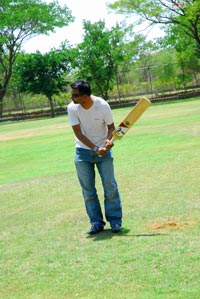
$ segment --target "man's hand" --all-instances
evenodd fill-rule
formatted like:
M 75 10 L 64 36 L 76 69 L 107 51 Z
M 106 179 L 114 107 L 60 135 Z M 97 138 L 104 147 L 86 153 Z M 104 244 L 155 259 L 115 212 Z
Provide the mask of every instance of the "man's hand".
M 104 144 L 104 148 L 107 150 L 109 150 L 115 145 L 108 139 L 106 139 Z
M 97 153 L 98 156 L 101 157 L 105 155 L 107 151 L 107 149 L 103 147 L 99 147 L 99 148 L 96 153 Z
M 105 155 L 107 151 L 111 149 L 114 145 L 109 139 L 106 139 L 105 144 L 104 142 L 104 147 L 100 147 L 97 152 L 97 155 L 101 157 Z

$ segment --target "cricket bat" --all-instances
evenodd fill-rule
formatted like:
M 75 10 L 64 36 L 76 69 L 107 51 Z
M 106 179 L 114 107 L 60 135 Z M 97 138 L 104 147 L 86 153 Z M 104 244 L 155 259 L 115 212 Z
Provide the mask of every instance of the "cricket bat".
M 113 143 L 117 140 L 119 140 L 124 137 L 124 136 L 127 132 L 135 123 L 141 116 L 150 105 L 152 103 L 146 97 L 142 97 L 127 115 L 116 128 L 113 132 L 112 134 L 113 136 L 111 140 L 111 143 Z

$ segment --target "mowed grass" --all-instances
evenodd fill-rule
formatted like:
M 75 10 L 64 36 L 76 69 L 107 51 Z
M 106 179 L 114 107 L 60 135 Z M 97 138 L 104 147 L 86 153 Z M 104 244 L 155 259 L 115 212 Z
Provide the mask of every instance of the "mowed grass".
M 0 124 L 0 158 L 1 235 L 1 280 L 0 299 L 62 299 L 66 298 L 107 299 L 200 299 L 200 274 L 199 270 L 200 260 L 200 193 L 200 99 L 192 99 L 188 101 L 166 104 L 153 104 L 121 141 L 117 141 L 113 149 L 115 160 L 115 171 L 123 204 L 123 231 L 119 234 L 112 234 L 107 223 L 105 232 L 90 238 L 86 233 L 90 226 L 88 220 L 74 166 L 74 138 L 67 116 L 50 119 Z M 126 114 L 130 108 L 112 110 L 116 125 Z M 103 206 L 103 192 L 98 175 L 97 186 L 100 198 Z

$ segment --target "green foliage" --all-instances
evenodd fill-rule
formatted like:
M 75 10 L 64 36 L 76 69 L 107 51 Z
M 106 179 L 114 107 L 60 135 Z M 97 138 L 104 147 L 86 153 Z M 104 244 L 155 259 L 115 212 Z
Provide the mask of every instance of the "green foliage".
M 18 76 L 18 87 L 21 92 L 26 92 L 36 94 L 43 94 L 49 99 L 52 110 L 52 116 L 54 116 L 52 99 L 53 95 L 57 95 L 63 90 L 66 85 L 66 82 L 64 78 L 64 74 L 69 67 L 69 57 L 67 57 L 66 52 L 58 51 L 50 51 L 49 53 L 43 54 L 39 52 L 32 54 L 25 54 L 21 56 L 17 63 L 16 68 L 16 72 Z
M 31 54 L 25 54 L 20 57 L 16 66 L 16 71 L 18 75 L 19 81 L 19 90 L 25 92 L 31 92 L 37 94 L 41 93 L 47 96 L 47 97 L 51 97 L 55 94 L 59 94 L 60 90 L 62 90 L 65 84 L 66 84 L 64 80 L 63 75 L 67 69 L 68 65 L 68 62 L 62 54 L 56 51 L 52 51 L 45 54 L 38 52 Z
M 88 21 L 85 21 L 84 24 L 85 35 L 82 43 L 77 47 L 78 54 L 76 57 L 75 65 L 77 69 L 77 75 L 83 78 L 90 79 L 94 91 L 107 100 L 108 98 L 108 90 L 112 90 L 113 86 L 115 80 L 118 67 L 125 59 L 123 36 L 124 34 L 118 25 L 115 27 L 109 30 L 105 28 L 105 22 L 101 21 L 93 24 Z
M 200 4 L 199 0 L 195 0 L 183 1 L 184 5 L 179 5 L 179 1 L 164 1 L 154 0 L 156 1 L 148 0 L 131 0 L 127 1 L 123 0 L 118 0 L 108 6 L 120 13 L 134 15 L 134 14 L 141 17 L 140 21 L 145 20 L 152 24 L 159 24 L 164 25 L 163 28 L 167 33 L 172 29 L 177 28 L 181 31 L 183 36 L 188 36 L 194 40 L 198 49 L 198 52 L 200 52 Z
M 198 80 L 198 76 L 200 71 L 200 61 L 199 63 L 200 54 L 197 49 L 195 41 L 189 36 L 184 35 L 181 29 L 177 27 L 173 27 L 166 36 L 159 41 L 162 48 L 166 50 L 167 47 L 169 52 L 169 47 L 174 48 L 175 48 L 176 52 L 174 53 L 175 55 L 176 60 L 178 63 L 180 67 L 184 67 L 184 70 L 187 75 L 185 75 L 185 80 L 189 82 L 193 80 L 196 84 L 197 85 L 199 84 Z
M 10 42 L 11 44 L 16 41 L 18 48 L 25 37 L 41 34 L 46 34 L 49 32 L 53 31 L 55 27 L 62 27 L 72 21 L 73 19 L 71 16 L 70 12 L 66 6 L 60 7 L 57 1 L 52 1 L 51 3 L 47 4 L 39 0 L 19 0 L 21 1 L 4 0 L 1 5 L 0 16 L 0 24 L 1 40 L 6 43 Z
M 23 41 L 33 36 L 40 34 L 47 34 L 53 31 L 55 27 L 62 27 L 68 25 L 73 19 L 70 12 L 66 6 L 60 7 L 57 1 L 52 1 L 49 5 L 39 0 L 22 0 L 18 1 L 6 0 L 1 2 L 0 15 L 0 68 L 1 72 L 0 81 L 0 116 L 2 115 L 3 109 L 3 99 L 5 95 L 8 84 L 12 75 L 13 66 L 20 51 Z

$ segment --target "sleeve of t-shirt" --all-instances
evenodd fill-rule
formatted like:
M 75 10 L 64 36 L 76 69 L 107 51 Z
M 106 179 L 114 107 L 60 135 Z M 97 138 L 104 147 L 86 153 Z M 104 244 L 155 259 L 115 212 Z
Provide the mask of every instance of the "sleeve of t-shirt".
M 72 106 L 68 105 L 67 110 L 69 118 L 69 122 L 71 126 L 77 125 L 80 124 L 78 116 L 76 111 Z
M 114 121 L 111 109 L 108 103 L 106 103 L 105 108 L 105 121 L 106 125 L 110 125 L 110 124 L 114 123 Z

